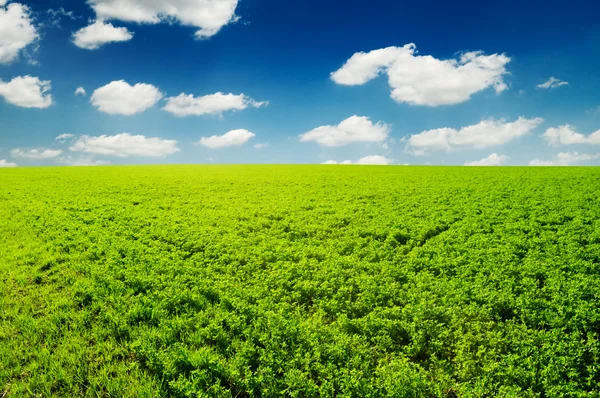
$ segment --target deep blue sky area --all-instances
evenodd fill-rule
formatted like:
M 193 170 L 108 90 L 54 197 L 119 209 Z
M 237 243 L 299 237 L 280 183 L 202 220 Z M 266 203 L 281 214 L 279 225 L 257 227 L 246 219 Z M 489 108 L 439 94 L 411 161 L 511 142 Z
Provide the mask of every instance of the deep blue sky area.
M 0 166 L 178 163 L 318 163 L 349 160 L 355 163 L 460 165 L 471 162 L 494 165 L 600 165 L 600 3 L 589 1 L 506 1 L 502 2 L 460 1 L 342 1 L 220 0 L 236 9 L 210 36 L 198 40 L 194 33 L 223 17 L 206 10 L 208 21 L 185 23 L 184 18 L 207 7 L 203 0 L 191 12 L 159 10 L 179 10 L 182 0 L 154 0 L 154 9 L 141 0 L 0 0 Z M 126 30 L 133 36 L 126 40 L 106 41 L 113 31 L 84 36 L 81 30 L 94 23 Z M 182 93 L 192 96 L 194 112 L 185 116 L 163 108 Z M 125 7 L 141 5 L 144 10 L 157 13 L 155 23 L 135 20 Z M 217 104 L 215 93 L 234 94 L 244 106 Z M 17 6 L 31 28 L 27 31 L 13 26 Z M 372 51 L 411 44 L 417 45 L 412 56 L 403 50 Z M 476 60 L 465 67 L 459 60 L 463 54 L 477 51 Z M 161 93 L 153 101 L 148 91 L 135 89 L 139 82 Z M 487 56 L 508 57 L 503 65 L 491 67 Z M 112 14 L 94 9 L 98 4 L 112 6 Z M 41 92 L 37 83 L 50 82 L 49 91 Z M 39 78 L 26 87 L 20 77 Z M 357 52 L 366 56 L 344 65 Z M 369 68 L 379 77 L 364 78 Z M 74 95 L 78 87 L 84 88 L 86 95 Z M 123 81 L 120 91 L 110 82 Z

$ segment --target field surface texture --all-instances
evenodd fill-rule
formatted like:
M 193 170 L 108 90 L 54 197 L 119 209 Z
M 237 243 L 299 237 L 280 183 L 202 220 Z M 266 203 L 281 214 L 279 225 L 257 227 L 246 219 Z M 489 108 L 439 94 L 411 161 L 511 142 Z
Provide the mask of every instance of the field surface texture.
M 317 397 L 600 397 L 600 168 L 487 168 L 319 166 L 147 166 L 132 167 L 0 169 L 0 397 Z

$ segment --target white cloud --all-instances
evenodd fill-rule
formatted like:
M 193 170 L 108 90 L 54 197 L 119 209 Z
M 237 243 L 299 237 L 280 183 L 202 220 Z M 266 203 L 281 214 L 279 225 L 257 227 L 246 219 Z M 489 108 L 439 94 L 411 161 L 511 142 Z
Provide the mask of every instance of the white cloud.
M 176 21 L 185 26 L 191 26 L 199 29 L 195 34 L 197 38 L 201 39 L 213 36 L 224 26 L 236 20 L 235 11 L 239 0 L 88 0 L 89 5 L 94 9 L 98 19 L 154 24 L 162 22 L 172 23 Z
M 470 149 L 477 149 L 501 145 L 524 135 L 528 133 L 542 123 L 543 119 L 539 118 L 529 119 L 519 117 L 517 121 L 509 123 L 502 119 L 497 120 L 493 119 L 482 120 L 479 124 L 464 127 L 459 130 L 451 128 L 443 128 L 425 131 L 411 136 L 408 140 L 407 149 L 415 155 L 424 155 L 431 151 L 442 150 L 448 151 L 467 148 Z
M 76 95 L 80 95 L 85 96 L 86 94 L 86 92 L 84 88 L 82 87 L 78 87 L 75 92 L 74 94 Z
M 79 48 L 91 50 L 95 50 L 108 43 L 121 42 L 130 41 L 133 37 L 133 33 L 124 27 L 114 27 L 111 23 L 107 23 L 101 20 L 98 20 L 72 34 L 72 42 Z
M 55 150 L 47 149 L 43 150 L 33 149 L 29 150 L 13 149 L 11 152 L 11 156 L 16 158 L 20 158 L 34 160 L 39 160 L 52 159 L 57 157 L 61 155 L 63 151 L 61 150 Z
M 358 160 L 356 164 L 361 165 L 388 165 L 392 163 L 394 161 L 391 159 L 387 158 L 383 156 L 375 155 L 371 155 L 362 158 Z
M 111 136 L 103 135 L 95 137 L 84 135 L 79 138 L 69 149 L 75 151 L 98 155 L 105 155 L 121 157 L 137 156 L 152 157 L 163 157 L 180 151 L 175 140 L 164 140 L 159 138 L 153 137 L 148 138 L 143 135 L 132 135 L 128 133 L 123 133 Z
M 328 160 L 320 164 L 327 165 L 350 165 L 354 164 L 359 165 L 388 165 L 392 163 L 394 159 L 390 159 L 383 156 L 377 155 L 371 155 L 360 158 L 356 163 L 350 160 L 345 160 L 341 162 L 334 160 Z
M 74 15 L 73 11 L 66 11 L 63 6 L 59 8 L 55 9 L 51 8 L 46 11 L 49 16 L 47 24 L 53 27 L 61 28 L 61 21 L 63 18 L 67 18 L 71 20 L 76 20 L 82 18 Z
M 70 139 L 68 138 L 72 138 L 75 136 L 72 134 L 61 134 L 54 139 L 57 141 L 62 141 Z
M 84 156 L 74 157 L 67 155 L 57 159 L 57 162 L 63 164 L 71 166 L 98 166 L 109 165 L 112 163 L 109 161 L 101 160 L 97 160 L 92 156 Z
M 166 98 L 168 104 L 162 109 L 180 117 L 192 115 L 196 116 L 213 114 L 214 115 L 221 115 L 223 112 L 233 110 L 243 110 L 250 106 L 256 108 L 268 105 L 268 101 L 260 102 L 256 101 L 249 97 L 243 94 L 237 95 L 218 92 L 217 93 L 200 97 L 196 97 L 183 93 L 178 96 Z
M 510 158 L 505 155 L 498 155 L 497 153 L 493 153 L 487 157 L 477 161 L 469 162 L 465 163 L 465 166 L 500 166 L 505 164 Z
M 123 80 L 118 81 L 114 81 L 106 85 L 95 90 L 91 97 L 91 103 L 101 111 L 110 114 L 132 115 L 146 110 L 158 102 L 164 96 L 157 87 L 149 84 L 139 83 L 132 86 Z
M 233 130 L 221 136 L 214 135 L 210 137 L 202 137 L 197 144 L 213 149 L 236 146 L 240 146 L 244 144 L 253 137 L 256 135 L 244 129 L 236 129 L 238 130 Z
M 30 10 L 27 6 L 17 3 L 12 3 L 4 8 L 6 1 L 0 0 L 0 64 L 9 64 L 17 59 L 21 51 L 38 39 L 39 35 L 35 26 L 34 27 Z
M 567 166 L 571 165 L 575 163 L 579 163 L 600 158 L 600 153 L 592 155 L 588 154 L 580 154 L 577 152 L 560 152 L 554 159 L 549 161 L 545 160 L 535 159 L 529 162 L 529 166 Z
M 600 144 L 600 130 L 596 131 L 588 136 L 576 132 L 573 126 L 568 124 L 554 128 L 548 128 L 542 136 L 550 145 L 555 146 L 578 144 Z
M 563 81 L 554 77 L 550 77 L 546 82 L 537 85 L 537 88 L 546 89 L 553 89 L 564 85 L 568 85 L 569 83 L 565 81 Z
M 53 9 L 51 8 L 47 10 L 47 14 L 51 15 L 53 17 L 65 17 L 72 20 L 80 19 L 82 17 L 78 17 L 74 15 L 73 11 L 67 11 L 63 8 L 65 7 L 59 7 L 61 8 Z
M 498 94 L 508 88 L 503 77 L 508 73 L 505 66 L 512 60 L 504 54 L 494 54 L 487 56 L 480 52 L 466 52 L 458 59 L 439 60 L 433 57 L 416 55 L 416 47 L 413 43 L 400 47 L 390 47 L 372 51 L 367 53 L 362 52 L 356 53 L 338 70 L 330 75 L 333 81 L 342 85 L 362 85 L 383 73 L 387 73 L 392 98 L 397 102 L 418 105 L 434 106 L 458 104 L 466 101 L 474 94 L 492 86 Z
M 350 160 L 345 160 L 341 162 L 338 162 L 334 160 L 329 160 L 324 162 L 321 164 L 328 165 L 338 165 L 336 164 L 349 165 L 354 163 Z
M 370 119 L 371 118 L 354 115 L 337 125 L 331 125 L 321 126 L 301 135 L 300 136 L 300 142 L 307 142 L 313 141 L 322 146 L 326 146 L 330 147 L 341 146 L 353 143 L 364 142 L 382 142 L 389 136 L 390 128 L 387 124 L 380 122 L 373 124 Z
M 0 96 L 4 97 L 6 101 L 14 105 L 27 108 L 46 108 L 52 105 L 52 96 L 48 93 L 51 88 L 51 81 L 41 81 L 39 78 L 30 76 L 20 76 L 14 78 L 9 82 L 3 82 L 0 78 Z
M 10 168 L 17 167 L 17 164 L 15 163 L 9 162 L 5 159 L 0 159 L 0 168 Z
M 267 143 L 258 143 L 253 146 L 256 149 L 260 149 L 258 150 L 263 149 L 269 147 L 269 144 Z

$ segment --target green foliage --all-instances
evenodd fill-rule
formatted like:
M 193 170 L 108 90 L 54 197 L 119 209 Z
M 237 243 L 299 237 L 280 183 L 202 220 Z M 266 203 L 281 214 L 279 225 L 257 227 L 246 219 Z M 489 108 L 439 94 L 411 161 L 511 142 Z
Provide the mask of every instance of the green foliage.
M 314 397 L 598 397 L 600 393 L 600 171 L 594 168 L 480 168 L 317 166 L 148 166 L 132 167 L 3 169 L 0 177 L 0 396 L 171 397 Z

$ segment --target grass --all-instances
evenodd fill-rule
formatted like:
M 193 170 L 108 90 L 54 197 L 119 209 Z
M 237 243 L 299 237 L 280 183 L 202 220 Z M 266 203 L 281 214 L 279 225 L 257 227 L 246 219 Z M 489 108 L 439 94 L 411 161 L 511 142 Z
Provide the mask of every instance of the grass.
M 47 397 L 243 397 L 247 396 L 336 397 L 592 397 L 600 395 L 600 170 L 593 168 L 491 168 L 316 166 L 138 166 L 85 168 L 21 168 L 0 171 L 0 397 L 42 396 Z

